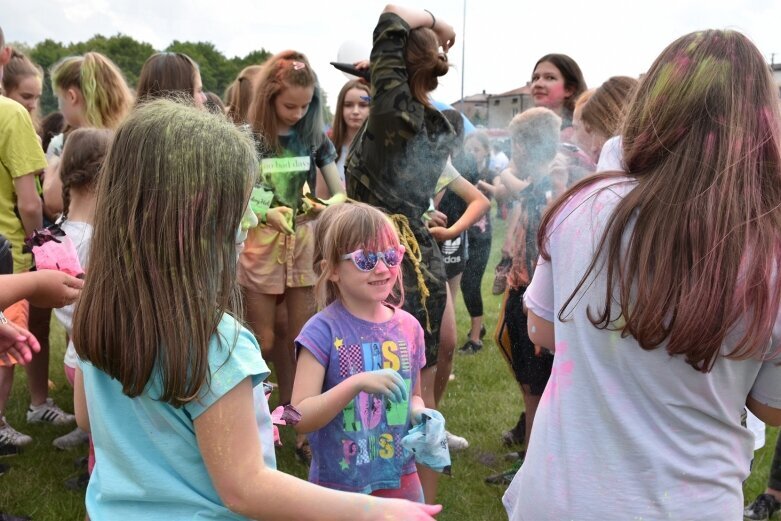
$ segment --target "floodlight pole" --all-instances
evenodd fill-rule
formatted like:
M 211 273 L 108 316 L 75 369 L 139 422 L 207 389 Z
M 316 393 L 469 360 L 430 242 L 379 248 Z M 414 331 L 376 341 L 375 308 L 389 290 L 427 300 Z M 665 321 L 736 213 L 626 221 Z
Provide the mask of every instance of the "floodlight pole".
M 464 108 L 464 81 L 465 53 L 465 39 L 466 17 L 466 0 L 463 0 L 463 21 L 461 38 L 462 46 L 462 53 L 461 76 L 461 91 L 460 110 L 463 114 Z

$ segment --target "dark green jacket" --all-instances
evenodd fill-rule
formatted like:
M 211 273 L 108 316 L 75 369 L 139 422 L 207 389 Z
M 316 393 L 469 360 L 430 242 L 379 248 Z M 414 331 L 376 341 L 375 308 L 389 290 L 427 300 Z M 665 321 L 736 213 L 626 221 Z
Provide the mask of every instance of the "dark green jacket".
M 433 197 L 437 181 L 445 165 L 455 133 L 446 118 L 436 109 L 425 106 L 411 96 L 404 54 L 410 28 L 399 16 L 386 12 L 381 16 L 375 29 L 371 60 L 372 97 L 369 116 L 359 136 L 355 141 L 346 163 L 347 192 L 350 197 L 384 209 L 391 214 L 398 213 L 406 215 L 416 236 L 423 225 L 422 217 Z

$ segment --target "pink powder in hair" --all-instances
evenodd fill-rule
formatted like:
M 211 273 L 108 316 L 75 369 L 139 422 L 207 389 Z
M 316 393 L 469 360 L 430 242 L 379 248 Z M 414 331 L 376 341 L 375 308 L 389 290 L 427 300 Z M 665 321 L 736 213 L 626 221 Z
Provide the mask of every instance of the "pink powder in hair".
M 712 131 L 708 133 L 706 138 L 705 149 L 705 155 L 708 156 L 712 155 L 714 151 L 716 138 L 715 139 L 715 135 Z
M 687 71 L 691 64 L 691 60 L 686 54 L 680 53 L 676 58 L 674 64 L 674 75 L 679 77 L 683 75 Z

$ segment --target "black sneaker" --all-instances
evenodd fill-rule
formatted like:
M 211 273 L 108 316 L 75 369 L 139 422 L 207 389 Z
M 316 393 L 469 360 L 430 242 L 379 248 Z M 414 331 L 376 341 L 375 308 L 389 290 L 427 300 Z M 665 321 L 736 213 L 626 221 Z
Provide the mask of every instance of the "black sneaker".
M 516 426 L 502 434 L 502 442 L 507 447 L 511 447 L 517 445 L 522 445 L 525 441 L 526 421 L 526 414 L 524 411 L 520 417 L 519 421 Z
M 10 470 L 10 465 L 0 464 L 0 476 L 4 475 L 6 473 Z
M 21 453 L 21 449 L 17 446 L 10 443 L 6 443 L 0 442 L 0 457 L 13 456 Z
M 482 340 L 485 336 L 487 332 L 486 329 L 485 325 L 481 325 L 479 336 L 480 339 Z
M 65 480 L 64 484 L 67 489 L 75 491 L 79 491 L 86 490 L 90 477 L 87 472 L 83 472 L 76 476 Z
M 764 493 L 758 496 L 752 503 L 745 507 L 744 512 L 744 520 L 759 521 L 767 521 L 777 512 L 781 509 L 781 503 L 771 494 Z
M 458 351 L 459 354 L 474 354 L 479 351 L 483 348 L 482 342 L 475 342 L 470 339 L 469 338 L 466 342 Z

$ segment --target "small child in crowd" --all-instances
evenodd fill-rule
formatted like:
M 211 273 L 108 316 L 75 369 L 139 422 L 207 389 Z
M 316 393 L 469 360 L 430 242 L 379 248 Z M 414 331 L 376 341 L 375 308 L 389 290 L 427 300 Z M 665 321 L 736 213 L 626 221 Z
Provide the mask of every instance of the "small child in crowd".
M 317 299 L 324 309 L 308 321 L 297 338 L 298 362 L 292 402 L 301 411 L 302 419 L 295 429 L 309 434 L 312 453 L 309 481 L 331 488 L 423 502 L 423 493 L 413 457 L 404 453 L 401 443 L 413 420 L 418 422 L 424 406 L 420 391 L 420 370 L 425 364 L 425 348 L 422 328 L 414 317 L 400 308 L 403 292 L 400 267 L 405 251 L 389 218 L 379 210 L 362 203 L 344 203 L 324 210 L 318 226 L 315 258 L 318 263 Z
M 53 175 L 59 175 L 63 190 L 63 213 L 58 225 L 72 241 L 77 251 L 81 267 L 86 270 L 88 262 L 90 241 L 92 236 L 95 207 L 95 190 L 100 172 L 112 137 L 113 132 L 107 129 L 83 128 L 72 132 L 65 146 L 58 171 Z M 73 328 L 72 323 L 75 304 L 54 310 L 56 318 L 63 324 L 68 335 L 68 341 L 64 361 L 64 371 L 69 383 L 73 386 L 78 359 L 74 344 L 70 338 Z M 88 434 L 77 426 L 73 431 L 54 440 L 53 445 L 57 448 L 63 450 L 74 448 L 87 442 Z M 94 455 L 90 454 L 90 470 L 94 464 Z

